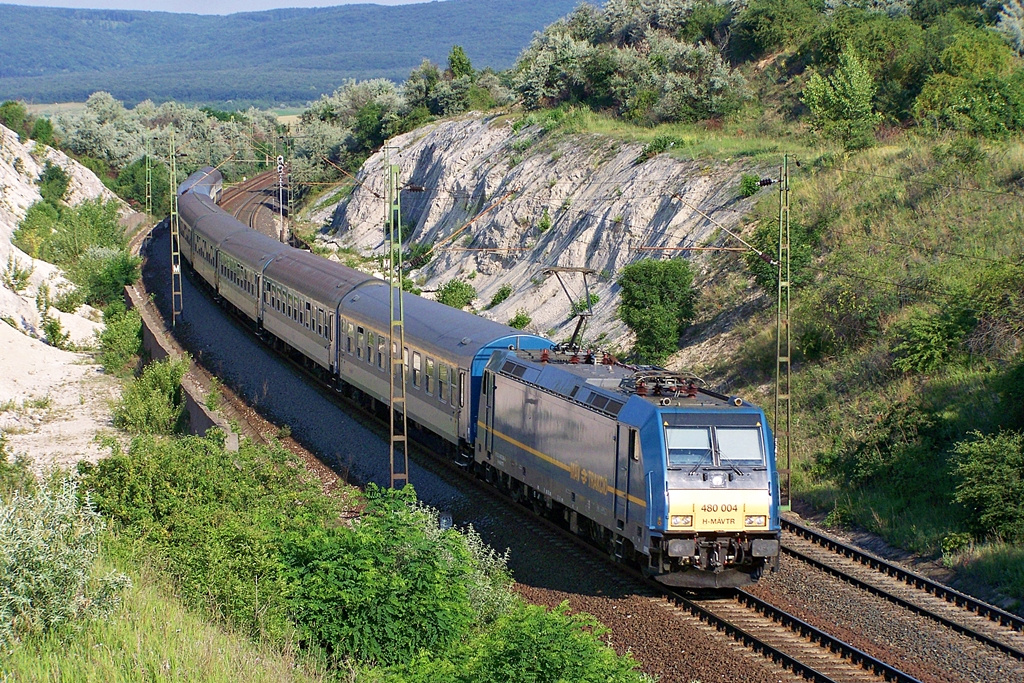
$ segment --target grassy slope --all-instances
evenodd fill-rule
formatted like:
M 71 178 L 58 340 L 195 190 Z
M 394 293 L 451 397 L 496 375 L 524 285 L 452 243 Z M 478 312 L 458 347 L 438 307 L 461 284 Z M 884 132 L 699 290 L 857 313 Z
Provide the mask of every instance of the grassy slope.
M 248 638 L 230 632 L 182 606 L 162 580 L 148 570 L 137 568 L 131 572 L 133 587 L 126 593 L 122 607 L 106 620 L 89 622 L 76 629 L 31 639 L 20 644 L 6 657 L 0 670 L 13 681 L 37 681 L 54 680 L 107 682 L 148 680 L 257 681 L 321 681 L 327 678 L 322 672 L 299 662 L 289 653 L 253 644 Z
M 791 155 L 791 225 L 813 234 L 810 263 L 801 271 L 793 302 L 794 366 L 794 495 L 828 512 L 835 525 L 854 524 L 878 533 L 893 544 L 927 555 L 942 556 L 947 565 L 958 567 L 965 582 L 984 582 L 1021 604 L 1024 599 L 1024 549 L 996 541 L 964 544 L 965 510 L 954 501 L 953 444 L 970 439 L 972 432 L 991 433 L 1014 427 L 997 392 L 1009 364 L 1020 359 L 1021 315 L 999 299 L 1021 282 L 1020 258 L 1024 252 L 1024 140 L 972 141 L 953 136 L 929 137 L 910 131 L 887 131 L 872 148 L 852 153 L 829 147 L 804 125 L 789 118 L 799 84 L 774 85 L 769 70 L 749 75 L 759 92 L 758 103 L 720 126 L 680 125 L 643 129 L 588 113 L 567 117 L 565 127 L 643 143 L 666 136 L 676 141 L 671 154 L 710 162 L 745 155 L 781 164 L 783 152 Z M 771 409 L 774 376 L 775 316 L 773 288 L 733 331 L 735 354 L 710 359 L 692 370 Z M 702 284 L 699 325 L 713 327 L 759 290 L 748 267 L 734 255 L 717 255 L 708 264 L 716 279 Z M 917 343 L 899 349 L 912 319 L 935 320 L 964 311 L 979 322 L 959 344 L 947 344 L 936 368 L 901 370 L 893 365 L 898 359 L 919 350 Z M 758 225 L 776 230 L 779 192 L 765 188 L 743 236 L 753 240 Z

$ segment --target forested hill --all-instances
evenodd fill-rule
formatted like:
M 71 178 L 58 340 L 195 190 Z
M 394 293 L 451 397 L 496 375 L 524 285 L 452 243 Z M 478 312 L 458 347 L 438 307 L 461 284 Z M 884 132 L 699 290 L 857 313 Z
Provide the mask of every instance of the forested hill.
M 401 81 L 425 58 L 443 65 L 452 45 L 462 45 L 476 68 L 508 69 L 536 32 L 569 12 L 579 0 L 449 0 L 401 6 L 353 5 L 307 9 L 288 9 L 218 16 L 135 11 L 40 8 L 0 4 L 0 24 L 5 28 L 0 47 L 0 100 L 18 99 L 30 102 L 84 101 L 93 91 L 103 90 L 130 104 L 146 99 L 204 103 L 227 108 L 305 103 L 333 91 L 347 79 L 390 78 Z

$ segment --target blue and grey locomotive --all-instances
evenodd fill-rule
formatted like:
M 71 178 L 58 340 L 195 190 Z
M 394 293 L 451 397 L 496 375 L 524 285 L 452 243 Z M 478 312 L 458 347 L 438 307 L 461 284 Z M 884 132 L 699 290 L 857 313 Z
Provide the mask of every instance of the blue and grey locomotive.
M 693 379 L 656 368 L 627 366 L 608 356 L 565 352 L 546 339 L 410 294 L 404 295 L 406 348 L 389 347 L 390 311 L 388 284 L 361 272 L 280 243 L 245 227 L 215 204 L 222 182 L 219 172 L 204 167 L 178 187 L 183 256 L 220 297 L 242 313 L 266 339 L 300 354 L 311 368 L 339 387 L 352 387 L 386 404 L 390 394 L 391 358 L 402 359 L 408 380 L 406 402 L 409 418 L 450 443 L 457 458 L 513 497 L 556 519 L 624 561 L 637 562 L 658 581 L 674 586 L 708 587 L 740 585 L 757 579 L 765 567 L 777 562 L 779 553 L 779 493 L 772 435 L 760 408 L 696 386 Z

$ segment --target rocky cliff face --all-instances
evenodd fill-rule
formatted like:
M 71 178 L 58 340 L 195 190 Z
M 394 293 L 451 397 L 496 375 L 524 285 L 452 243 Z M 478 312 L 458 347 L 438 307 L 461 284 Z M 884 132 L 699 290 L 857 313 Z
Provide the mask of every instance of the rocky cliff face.
M 527 310 L 533 321 L 527 329 L 560 341 L 569 339 L 575 324 L 570 301 L 556 277 L 544 272 L 548 267 L 587 268 L 596 272 L 588 277 L 591 292 L 599 296 L 585 339 L 607 347 L 629 348 L 628 329 L 614 318 L 618 302 L 617 274 L 624 266 L 641 259 L 691 258 L 699 284 L 706 275 L 707 252 L 683 251 L 678 248 L 715 245 L 738 246 L 715 223 L 736 231 L 750 203 L 739 198 L 738 189 L 743 172 L 768 173 L 751 162 L 682 161 L 665 154 L 640 162 L 643 147 L 595 135 L 548 133 L 536 126 L 517 131 L 502 118 L 472 117 L 436 123 L 388 141 L 388 159 L 380 152 L 368 160 L 359 174 L 360 186 L 342 204 L 322 209 L 312 218 L 330 225 L 328 241 L 369 254 L 384 254 L 386 162 L 401 168 L 402 216 L 413 241 L 436 244 L 433 260 L 411 275 L 426 293 L 457 277 L 467 280 L 479 293 L 472 306 L 482 315 L 505 324 L 519 309 Z M 583 275 L 566 272 L 560 276 L 574 299 L 583 299 Z M 509 299 L 487 310 L 488 303 L 503 284 L 514 288 Z
M 129 214 L 128 207 L 88 169 L 62 152 L 32 141 L 20 141 L 17 134 L 0 125 L 0 271 L 12 264 L 31 271 L 28 286 L 20 292 L 14 292 L 0 283 L 0 315 L 14 321 L 21 330 L 40 337 L 40 318 L 35 302 L 39 286 L 46 282 L 54 296 L 69 284 L 56 266 L 30 257 L 11 243 L 12 236 L 30 206 L 40 200 L 38 180 L 47 162 L 61 167 L 70 178 L 64 201 L 72 207 L 88 199 L 114 200 L 123 206 L 123 215 Z M 93 332 L 101 327 L 98 322 L 98 312 L 83 311 L 83 316 L 69 315 L 51 308 L 51 314 L 59 319 L 74 343 L 82 344 L 91 343 Z

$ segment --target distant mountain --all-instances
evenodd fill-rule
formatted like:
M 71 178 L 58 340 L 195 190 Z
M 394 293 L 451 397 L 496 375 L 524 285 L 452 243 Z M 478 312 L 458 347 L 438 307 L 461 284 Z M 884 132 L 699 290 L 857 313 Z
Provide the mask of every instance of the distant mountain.
M 130 105 L 147 98 L 157 101 L 174 100 L 232 108 L 249 106 L 301 105 L 337 88 L 344 80 L 383 77 L 401 81 L 425 58 L 444 66 L 452 44 L 464 47 L 475 68 L 507 69 L 530 41 L 532 34 L 570 12 L 580 0 L 448 0 L 400 6 L 352 5 L 307 9 L 286 9 L 221 16 L 111 10 L 86 10 L 0 5 L 3 39 L 0 43 L 0 100 L 17 99 L 38 103 L 81 101 L 96 90 L 106 90 Z

